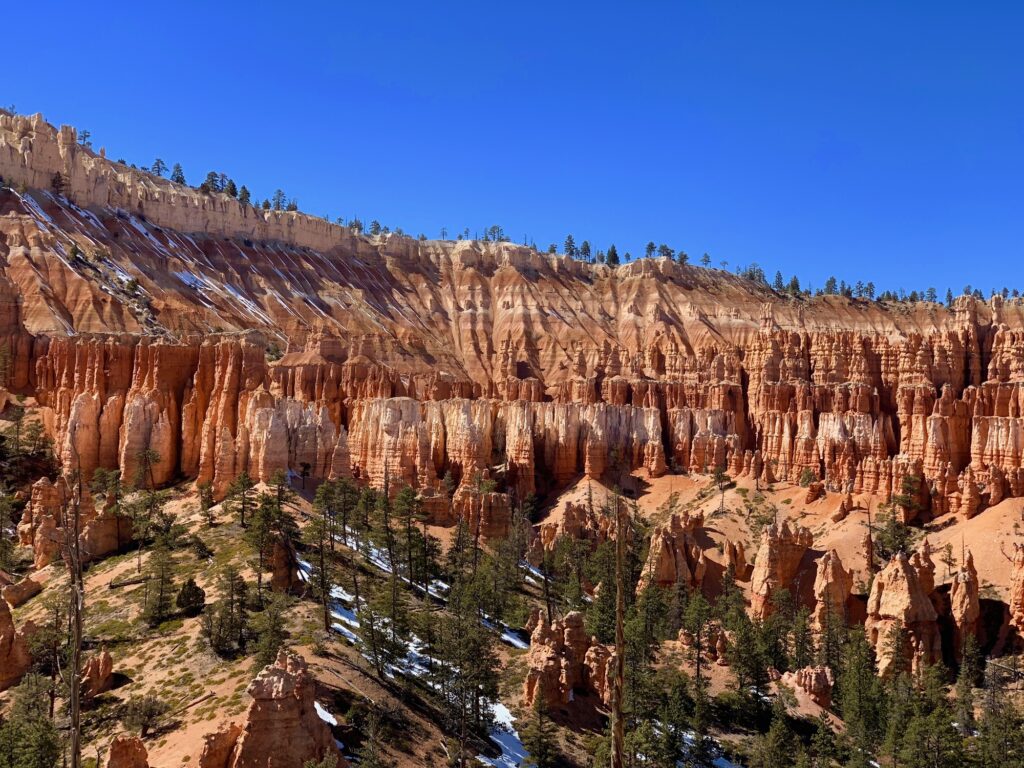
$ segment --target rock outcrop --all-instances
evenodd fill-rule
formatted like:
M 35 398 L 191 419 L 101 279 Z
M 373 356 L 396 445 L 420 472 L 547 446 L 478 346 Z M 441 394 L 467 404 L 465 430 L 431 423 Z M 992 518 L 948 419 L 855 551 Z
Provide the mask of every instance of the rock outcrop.
M 800 526 L 790 526 L 787 520 L 780 524 L 771 524 L 764 529 L 760 546 L 755 560 L 751 581 L 751 610 L 757 617 L 766 618 L 772 611 L 772 596 L 780 589 L 788 589 L 793 595 L 798 591 L 794 582 L 804 555 L 814 542 L 809 530 Z
M 1012 551 L 1012 557 L 1010 561 L 1011 576 L 1010 581 L 1010 591 L 1008 605 L 1009 625 L 1015 629 L 1019 636 L 1024 637 L 1024 544 L 1014 543 Z
M 914 670 L 922 664 L 931 664 L 941 659 L 941 640 L 937 621 L 938 615 L 930 596 L 934 588 L 934 567 L 927 556 L 915 553 L 912 558 L 900 552 L 874 578 L 868 600 L 865 628 L 868 640 L 874 649 L 879 673 L 885 675 L 894 665 Z
M 111 739 L 107 749 L 106 768 L 149 768 L 148 757 L 148 752 L 140 737 L 124 734 L 118 734 Z
M 954 651 L 957 659 L 960 658 L 964 642 L 968 636 L 978 636 L 981 613 L 979 593 L 980 589 L 978 574 L 974 564 L 973 555 L 968 551 L 962 566 L 953 576 L 950 593 L 951 611 L 956 630 Z
M 780 679 L 781 683 L 793 689 L 798 693 L 802 692 L 808 696 L 810 700 L 824 709 L 830 709 L 832 704 L 832 690 L 834 683 L 833 671 L 827 666 L 804 667 L 797 670 L 783 673 Z
M 0 596 L 13 610 L 41 592 L 44 586 L 36 579 L 27 576 L 15 582 L 4 586 L 0 590 Z
M 270 761 L 277 768 L 301 768 L 308 761 L 334 757 L 341 768 L 348 766 L 337 747 L 329 726 L 319 716 L 315 707 L 315 683 L 302 659 L 282 650 L 274 664 L 265 667 L 249 685 L 248 692 L 252 699 L 244 726 L 230 724 L 221 731 L 207 737 L 199 763 L 202 768 L 263 768 Z
M 206 194 L 109 160 L 79 144 L 74 128 L 0 112 L 0 278 L 0 339 L 11 359 L 0 400 L 33 396 L 65 477 L 116 468 L 133 480 L 141 450 L 157 452 L 150 479 L 156 486 L 183 478 L 211 484 L 218 499 L 243 470 L 262 482 L 285 470 L 295 483 L 347 476 L 379 488 L 409 484 L 420 494 L 431 524 L 452 525 L 462 517 L 487 540 L 504 536 L 517 505 L 583 481 L 612 487 L 630 474 L 705 473 L 718 469 L 759 482 L 807 484 L 806 503 L 830 510 L 840 524 L 859 503 L 892 503 L 903 520 L 914 525 L 947 514 L 964 521 L 1024 492 L 1024 301 L 958 297 L 949 308 L 931 302 L 899 303 L 834 296 L 783 299 L 757 281 L 664 259 L 644 259 L 614 267 L 586 263 L 506 242 L 441 241 L 362 233 L 296 212 L 262 211 L 219 193 Z M 726 564 L 750 583 L 753 613 L 765 617 L 779 588 L 797 592 L 809 572 L 810 533 L 785 524 L 768 528 L 751 570 L 739 541 L 726 544 Z M 33 548 L 36 569 L 58 560 L 66 482 L 60 478 L 36 483 L 18 530 L 19 543 Z M 671 522 L 655 536 L 645 578 L 658 583 L 701 583 L 702 560 L 682 522 Z M 83 498 L 81 543 L 87 559 L 102 558 L 126 545 L 131 528 L 100 503 Z M 608 519 L 577 498 L 553 524 L 541 524 L 534 556 L 565 534 L 596 544 L 608 538 Z M 816 612 L 840 610 L 848 573 L 836 557 L 820 562 Z M 934 638 L 923 615 L 889 615 L 881 603 L 870 622 L 919 625 L 915 657 L 928 658 Z M 892 571 L 886 588 L 933 597 L 924 556 L 917 558 L 917 588 Z M 967 573 L 955 607 L 961 637 L 975 623 Z M 275 588 L 294 588 L 289 552 L 274 555 Z M 1011 621 L 1024 626 L 1023 576 L 1011 590 Z
M 604 701 L 608 695 L 608 674 L 613 653 L 587 635 L 584 628 L 582 613 L 571 612 L 549 624 L 545 614 L 536 611 L 531 618 L 532 630 L 530 648 L 526 656 L 527 674 L 524 684 L 524 699 L 530 707 L 539 695 L 553 709 L 568 704 L 577 692 L 592 693 Z
M 658 527 L 652 532 L 647 560 L 638 585 L 638 593 L 651 584 L 664 587 L 671 587 L 682 583 L 689 589 L 700 587 L 706 571 L 705 557 L 696 540 L 695 534 L 703 522 L 703 515 L 699 513 L 692 515 L 684 512 L 672 514 L 668 522 Z
M 836 550 L 830 549 L 817 562 L 817 569 L 813 589 L 815 604 L 812 615 L 812 622 L 816 632 L 823 633 L 830 627 L 836 628 L 845 626 L 847 622 L 847 601 L 851 594 L 853 583 L 852 575 L 844 568 Z
M 23 675 L 28 671 L 32 663 L 27 640 L 23 631 L 19 631 L 15 626 L 13 617 L 6 601 L 0 600 L 0 692 L 18 683 Z
M 114 685 L 113 666 L 113 660 L 107 649 L 103 648 L 88 658 L 83 666 L 81 678 L 82 684 L 82 694 L 85 699 L 91 699 L 111 689 Z

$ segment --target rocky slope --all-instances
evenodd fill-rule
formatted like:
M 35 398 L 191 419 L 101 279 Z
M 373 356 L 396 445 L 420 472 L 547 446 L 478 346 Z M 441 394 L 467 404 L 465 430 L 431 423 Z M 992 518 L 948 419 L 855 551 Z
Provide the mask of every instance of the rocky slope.
M 127 479 L 135 475 L 141 450 L 155 449 L 154 482 L 208 481 L 219 499 L 242 470 L 263 481 L 280 469 L 317 480 L 347 475 L 375 485 L 409 483 L 423 494 L 433 522 L 449 526 L 459 514 L 479 521 L 483 536 L 502 535 L 518 502 L 564 489 L 582 474 L 599 481 L 638 471 L 647 478 L 725 470 L 754 483 L 813 483 L 807 506 L 824 494 L 842 495 L 836 525 L 853 510 L 855 496 L 868 506 L 893 502 L 904 520 L 917 524 L 945 515 L 966 522 L 1008 498 L 1024 496 L 1024 303 L 959 297 L 952 308 L 929 303 L 892 305 L 837 297 L 794 299 L 729 274 L 661 260 L 642 260 L 613 269 L 548 255 L 508 243 L 418 241 L 399 236 L 369 237 L 300 213 L 260 211 L 220 194 L 204 194 L 110 161 L 78 144 L 74 129 L 0 113 L 0 233 L 0 336 L 9 354 L 8 391 L 36 399 L 63 468 L 89 478 L 97 468 L 119 468 Z M 753 610 L 767 616 L 771 595 L 805 577 L 819 626 L 828 614 L 846 613 L 857 563 L 820 543 L 820 534 L 785 522 L 767 527 L 749 577 Z M 915 660 L 942 657 L 941 605 L 926 554 L 898 555 L 877 576 L 866 599 L 868 633 L 881 653 L 885 634 L 896 624 L 911 633 Z M 587 637 L 545 623 L 543 663 L 529 690 L 563 703 L 579 680 L 600 678 Z M 698 516 L 674 519 L 659 531 L 648 579 L 702 585 L 707 564 Z M 34 546 L 39 567 L 51 556 L 58 489 L 39 487 L 25 513 L 23 542 Z M 957 645 L 979 626 L 977 574 L 964 562 L 952 596 Z M 1024 628 L 1018 549 L 1006 628 Z M 115 551 L 124 541 L 94 509 L 95 550 Z M 8 621 L 0 650 L 17 664 L 20 638 Z M 469 493 L 481 477 L 497 483 L 485 499 Z M 747 578 L 742 543 L 728 550 Z M 66 181 L 66 196 L 50 191 L 57 173 Z M 590 514 L 575 506 L 577 528 Z

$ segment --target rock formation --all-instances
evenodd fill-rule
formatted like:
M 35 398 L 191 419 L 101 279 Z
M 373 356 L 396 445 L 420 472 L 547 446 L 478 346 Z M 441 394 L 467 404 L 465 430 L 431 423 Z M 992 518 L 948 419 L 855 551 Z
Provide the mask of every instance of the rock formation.
M 32 661 L 24 631 L 18 630 L 15 626 L 13 617 L 6 601 L 0 600 L 0 692 L 18 683 L 23 675 L 29 670 Z
M 688 589 L 700 587 L 706 570 L 704 555 L 695 538 L 696 531 L 703 524 L 703 515 L 699 513 L 694 515 L 684 512 L 672 514 L 668 522 L 658 527 L 652 532 L 648 556 L 638 586 L 638 592 L 651 584 L 668 588 L 683 583 Z
M 524 700 L 530 707 L 537 696 L 542 696 L 547 705 L 553 709 L 568 704 L 573 698 L 575 692 L 590 692 L 604 700 L 608 697 L 608 675 L 612 652 L 589 637 L 584 630 L 582 613 L 570 612 L 562 619 L 549 624 L 545 614 L 536 611 L 531 618 L 531 646 L 526 656 L 527 674 L 524 684 Z
M 125 734 L 118 734 L 111 739 L 107 751 L 106 768 L 149 768 L 147 748 L 139 737 Z
M 812 535 L 807 529 L 799 526 L 791 526 L 785 520 L 781 525 L 773 524 L 766 527 L 762 534 L 761 544 L 757 554 L 751 579 L 751 608 L 753 613 L 760 618 L 766 618 L 772 612 L 771 597 L 780 589 L 789 589 L 792 595 L 798 591 L 794 582 L 804 555 L 813 543 Z
M 901 551 L 875 577 L 868 600 L 865 628 L 869 642 L 874 647 L 879 673 L 885 675 L 894 664 L 916 668 L 921 664 L 931 664 L 941 659 L 941 641 L 937 621 L 938 615 L 931 599 L 931 594 L 934 587 L 934 567 L 917 553 L 911 558 Z M 899 632 L 903 635 L 903 644 L 896 642 Z M 901 646 L 904 658 L 895 657 Z
M 642 259 L 615 268 L 548 254 L 506 242 L 416 240 L 396 234 L 371 236 L 296 212 L 262 211 L 219 193 L 206 194 L 115 162 L 80 145 L 75 129 L 2 113 L 0 122 L 0 243 L 0 340 L 10 354 L 9 376 L 0 397 L 33 396 L 65 478 L 114 467 L 131 480 L 143 448 L 158 452 L 151 479 L 157 485 L 185 479 L 211 483 L 218 500 L 242 471 L 264 482 L 280 470 L 314 484 L 325 478 L 351 477 L 379 488 L 408 484 L 419 492 L 431 523 L 451 526 L 461 516 L 484 538 L 503 537 L 518 503 L 585 481 L 613 486 L 629 474 L 726 472 L 758 481 L 808 484 L 806 503 L 841 494 L 836 523 L 851 513 L 855 496 L 894 505 L 912 525 L 946 514 L 965 520 L 1024 492 L 1024 301 L 958 297 L 951 308 L 925 302 L 899 304 L 836 296 L 782 299 L 759 282 L 666 259 Z M 881 634 L 897 623 L 915 634 L 915 659 L 936 656 L 927 557 L 879 573 L 867 619 Z M 750 578 L 752 612 L 764 618 L 778 589 L 798 590 L 811 534 L 786 524 L 767 528 L 751 570 L 739 541 L 726 543 L 726 559 L 740 581 Z M 36 569 L 58 559 L 66 479 L 38 481 L 18 527 L 19 543 L 33 548 Z M 673 520 L 655 534 L 645 579 L 700 584 L 702 564 L 686 520 Z M 131 527 L 93 499 L 82 499 L 82 547 L 87 559 L 102 558 L 127 544 Z M 597 544 L 608 537 L 608 519 L 577 498 L 554 523 L 541 525 L 534 555 L 566 534 Z M 816 616 L 842 607 L 849 570 L 831 552 L 819 561 Z M 961 635 L 977 623 L 969 573 L 954 595 Z M 275 589 L 295 587 L 288 551 L 273 556 Z M 1011 621 L 1024 632 L 1024 575 L 1011 589 Z M 16 604 L 33 589 L 28 583 L 4 593 Z M 58 172 L 67 181 L 63 195 L 50 188 Z
M 153 447 L 162 457 L 153 471 L 158 483 L 180 475 L 212 482 L 219 497 L 242 467 L 261 480 L 279 469 L 306 470 L 312 480 L 354 473 L 379 485 L 387 474 L 429 492 L 449 470 L 462 484 L 476 472 L 501 465 L 504 483 L 521 496 L 582 473 L 595 477 L 623 469 L 699 472 L 725 466 L 731 473 L 794 482 L 810 471 L 815 498 L 823 489 L 892 498 L 908 476 L 919 478 L 921 512 L 975 514 L 986 504 L 1024 493 L 1021 453 L 1022 315 L 1017 301 L 958 299 L 950 310 L 925 302 L 895 313 L 884 303 L 833 297 L 786 303 L 751 281 L 665 260 L 640 260 L 614 269 L 544 254 L 509 243 L 419 241 L 400 236 L 370 237 L 301 213 L 257 210 L 223 194 L 206 194 L 113 162 L 78 144 L 74 128 L 49 126 L 40 116 L 0 118 L 0 175 L 27 190 L 2 192 L 6 264 L 0 286 L 0 333 L 11 345 L 13 394 L 37 394 L 63 464 L 83 470 L 118 466 L 130 478 L 139 448 Z M 67 198 L 48 191 L 55 172 L 67 178 Z M 282 359 L 269 363 L 264 354 L 271 342 L 287 349 Z
M 248 710 L 245 724 L 241 726 L 231 723 L 220 731 L 207 737 L 199 763 L 202 768 L 263 768 L 271 755 L 274 768 L 300 768 L 309 760 L 319 761 L 327 757 L 335 757 L 340 768 L 347 766 L 336 745 L 330 728 L 319 716 L 315 708 L 315 683 L 302 659 L 282 650 L 275 663 L 264 668 L 249 685 L 248 692 L 253 700 Z
M 813 625 L 818 633 L 823 632 L 829 627 L 841 627 L 847 624 L 847 601 L 851 593 L 853 582 L 852 575 L 844 568 L 837 552 L 831 548 L 817 562 L 817 569 L 813 589 L 815 604 L 812 616 Z
M 816 704 L 825 709 L 830 709 L 832 702 L 832 690 L 834 683 L 833 671 L 827 666 L 814 666 L 786 672 L 780 678 L 781 683 L 793 689 L 798 693 L 803 692 Z
M 956 628 L 954 651 L 958 660 L 967 636 L 977 636 L 981 612 L 979 594 L 979 580 L 972 554 L 968 551 L 963 565 L 953 576 L 950 593 L 951 612 Z
M 113 660 L 107 649 L 103 648 L 88 658 L 83 666 L 81 678 L 82 682 L 82 694 L 85 699 L 91 699 L 111 689 L 114 683 L 113 670 Z
M 15 582 L 4 586 L 0 590 L 0 597 L 13 609 L 21 605 L 42 591 L 43 587 L 39 581 L 29 576 L 27 576 Z
M 1019 636 L 1024 637 L 1024 544 L 1014 544 L 1010 564 L 1011 571 L 1010 590 L 1008 605 L 1009 623 L 1015 629 Z

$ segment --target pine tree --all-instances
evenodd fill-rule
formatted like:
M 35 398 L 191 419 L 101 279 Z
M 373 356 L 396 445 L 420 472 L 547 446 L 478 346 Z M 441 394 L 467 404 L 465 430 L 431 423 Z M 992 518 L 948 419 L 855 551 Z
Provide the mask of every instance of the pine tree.
M 620 260 L 616 246 L 613 244 L 609 246 L 606 257 L 606 262 L 609 266 L 614 267 L 618 266 L 620 264 Z
M 572 234 L 568 234 L 564 242 L 563 251 L 566 256 L 572 257 L 576 257 L 576 248 L 575 241 Z
M 240 652 L 244 653 L 249 639 L 249 617 L 246 605 L 248 594 L 248 586 L 236 568 L 228 566 L 220 574 L 218 580 L 218 590 L 220 597 L 211 610 L 205 611 L 203 625 L 205 634 L 215 652 L 222 656 L 230 657 Z
M 154 162 L 151 168 L 151 172 L 155 175 L 161 177 L 166 173 L 167 167 L 163 160 L 158 157 Z
M 703 662 L 704 656 L 709 649 L 709 626 L 712 615 L 712 609 L 701 591 L 696 589 L 688 600 L 683 619 L 683 626 L 692 638 L 691 642 L 692 656 L 695 666 L 695 683 L 699 687 L 704 685 Z
M 591 247 L 589 241 L 585 240 L 581 243 L 578 254 L 580 259 L 584 261 L 591 261 Z
M 251 194 L 248 188 L 243 184 L 239 191 L 238 198 L 240 203 L 248 206 L 251 202 Z
M 199 615 L 203 611 L 205 604 L 206 592 L 200 587 L 199 587 L 193 578 L 189 578 L 183 585 L 176 598 L 175 603 L 177 607 L 185 616 L 192 617 Z
M 318 489 L 313 504 L 311 517 L 303 531 L 303 537 L 307 544 L 313 548 L 312 568 L 309 578 L 309 584 L 313 596 L 321 605 L 324 630 L 329 632 L 331 623 L 331 612 L 332 590 L 337 581 L 329 547 L 333 545 L 332 533 L 333 525 L 333 502 L 336 495 L 333 483 L 326 481 Z
M 227 194 L 232 197 L 238 197 L 238 189 L 234 181 L 229 178 L 223 188 L 223 191 Z
M 47 691 L 50 684 L 39 674 L 28 674 L 23 677 L 21 683 L 13 691 L 13 703 L 5 718 L 0 725 L 0 768 L 54 768 L 61 753 L 61 739 L 47 709 Z
M 756 768 L 788 768 L 795 764 L 793 759 L 795 742 L 794 735 L 789 726 L 786 717 L 786 706 L 783 695 L 778 695 L 773 704 L 771 722 L 767 733 L 757 741 L 751 763 Z
M 284 618 L 285 598 L 279 595 L 274 595 L 266 604 L 262 612 L 256 615 L 253 621 L 253 628 L 256 635 L 256 653 L 254 666 L 258 669 L 273 664 L 285 640 Z
M 706 268 L 710 267 L 711 262 L 711 258 L 709 254 L 705 252 L 701 258 L 701 264 Z
M 247 516 L 252 506 L 252 493 L 255 485 L 247 471 L 243 470 L 229 487 L 227 499 L 225 506 L 239 514 L 240 525 L 244 528 L 247 524 Z
M 245 541 L 256 551 L 256 565 L 255 570 L 257 582 L 257 604 L 263 604 L 263 575 L 266 568 L 266 560 L 269 555 L 276 531 L 279 530 L 281 513 L 273 495 L 267 494 L 261 494 L 244 534 Z
M 520 739 L 527 753 L 527 757 L 523 764 L 532 768 L 553 768 L 560 764 L 560 756 L 557 746 L 555 728 L 547 712 L 546 705 L 542 692 L 538 690 L 535 696 L 530 719 L 526 725 L 520 729 Z
M 777 271 L 773 283 L 773 289 L 778 292 L 782 293 L 785 289 L 785 285 L 783 277 L 781 271 Z
M 846 725 L 846 731 L 855 747 L 863 754 L 873 753 L 883 726 L 884 691 L 875 671 L 872 648 L 867 642 L 862 626 L 850 631 L 843 653 L 843 665 L 837 677 L 837 693 L 835 697 L 838 709 Z
M 170 551 L 165 547 L 161 546 L 154 549 L 149 560 L 150 575 L 146 590 L 146 605 L 144 613 L 144 617 L 149 625 L 155 627 L 164 621 L 171 613 L 173 590 L 173 561 Z
M 978 736 L 976 742 L 978 766 L 1005 766 L 1009 768 L 1024 768 L 1024 741 L 1019 737 L 1024 730 L 1024 710 L 1019 703 L 1006 692 L 1003 679 L 997 668 L 990 664 L 985 671 L 984 691 L 981 703 L 981 715 L 978 726 Z
M 653 241 L 649 241 L 645 247 L 645 258 L 652 258 L 656 250 L 656 246 Z
M 67 182 L 63 174 L 59 170 L 53 174 L 51 181 L 51 191 L 56 195 L 60 196 L 65 194 L 67 187 Z

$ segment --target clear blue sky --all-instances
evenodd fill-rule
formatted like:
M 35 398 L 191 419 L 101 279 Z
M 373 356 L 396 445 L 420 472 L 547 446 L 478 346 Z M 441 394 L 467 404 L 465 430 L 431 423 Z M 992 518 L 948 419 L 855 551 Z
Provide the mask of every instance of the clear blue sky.
M 262 198 L 280 186 L 308 212 L 371 219 L 432 236 L 499 223 L 515 239 L 562 243 L 566 234 L 637 255 L 649 239 L 734 265 L 754 262 L 821 287 L 826 275 L 904 289 L 1018 286 L 1024 239 L 1024 4 L 1007 2 L 639 2 L 635 3 L 275 2 L 84 3 L 11 3 L 3 11 L 5 63 L 0 102 L 91 130 L 97 146 L 134 163 L 181 162 L 192 184 L 212 169 L 224 171 Z

